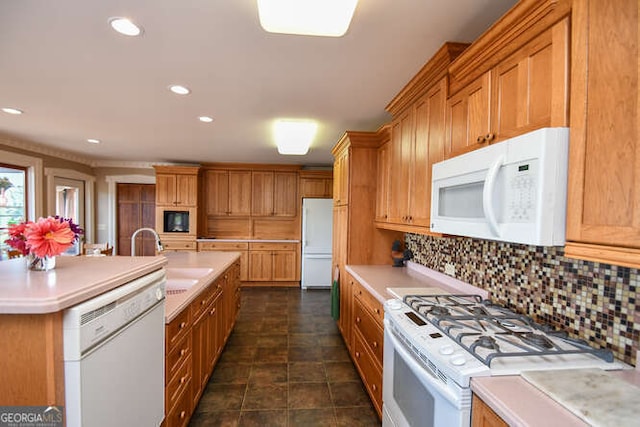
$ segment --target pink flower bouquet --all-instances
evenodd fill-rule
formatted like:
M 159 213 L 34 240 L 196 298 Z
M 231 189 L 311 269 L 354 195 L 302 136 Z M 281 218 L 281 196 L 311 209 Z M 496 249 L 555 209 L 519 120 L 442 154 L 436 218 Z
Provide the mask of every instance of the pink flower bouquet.
M 8 245 L 15 249 L 20 251 L 25 256 L 31 254 L 39 258 L 53 257 L 61 254 L 67 250 L 79 237 L 84 231 L 69 219 L 56 216 L 54 217 L 41 218 L 36 222 L 28 221 L 13 225 L 9 229 L 9 234 L 10 238 L 5 241 Z

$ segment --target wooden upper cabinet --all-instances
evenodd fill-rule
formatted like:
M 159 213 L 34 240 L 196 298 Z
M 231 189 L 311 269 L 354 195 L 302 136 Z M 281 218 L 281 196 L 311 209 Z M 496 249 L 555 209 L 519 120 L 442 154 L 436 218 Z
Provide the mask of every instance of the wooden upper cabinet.
M 568 126 L 569 100 L 569 44 L 570 18 L 562 15 L 568 13 L 567 2 L 538 1 L 524 0 L 515 7 L 466 52 L 457 59 L 450 69 L 452 81 L 452 94 L 447 103 L 447 138 L 445 154 L 448 158 L 543 127 L 557 127 Z
M 378 148 L 377 157 L 377 177 L 376 200 L 376 211 L 375 220 L 387 222 L 389 214 L 389 196 L 390 164 L 390 141 Z
M 333 170 L 306 170 L 299 173 L 300 179 L 300 197 L 305 198 L 305 197 L 312 198 L 333 198 Z
M 297 192 L 297 173 L 293 172 L 252 171 L 252 203 L 251 212 L 253 216 L 295 217 L 297 212 L 297 205 L 298 201 Z
M 409 222 L 409 195 L 412 190 L 411 185 L 411 178 L 413 143 L 413 110 L 409 109 L 397 118 L 393 120 L 391 130 L 391 145 L 389 189 L 390 189 L 389 200 L 389 216 L 388 221 L 392 223 L 404 223 Z
M 251 171 L 239 170 L 217 170 L 213 169 L 205 171 L 204 178 L 206 214 L 212 216 L 249 216 L 251 213 L 251 188 L 252 178 Z
M 488 71 L 457 93 L 450 97 L 446 105 L 446 114 L 447 124 L 445 154 L 447 158 L 482 147 L 490 140 L 490 111 L 491 71 Z
M 156 205 L 161 206 L 192 207 L 197 207 L 198 185 L 198 167 L 162 166 L 154 166 L 156 173 Z
M 638 2 L 634 0 L 622 0 L 614 2 L 585 0 L 573 4 L 572 16 L 571 141 L 570 145 L 566 256 L 631 267 L 640 268 L 640 152 L 638 110 Z
M 348 148 L 346 148 L 337 154 L 334 163 L 333 193 L 334 205 L 344 205 L 348 204 L 349 192 L 349 164 L 348 159 L 349 153 Z

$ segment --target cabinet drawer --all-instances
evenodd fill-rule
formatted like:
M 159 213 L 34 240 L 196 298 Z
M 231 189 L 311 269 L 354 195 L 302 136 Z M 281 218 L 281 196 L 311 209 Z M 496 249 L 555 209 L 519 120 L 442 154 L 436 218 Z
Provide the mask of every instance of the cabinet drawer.
M 241 251 L 248 250 L 248 242 L 198 242 L 198 246 L 199 250 L 203 251 L 212 250 L 225 250 L 227 251 L 232 250 L 236 250 Z
M 365 308 L 370 311 L 370 312 L 382 328 L 384 317 L 384 312 L 382 304 L 360 283 L 356 280 L 354 280 L 354 286 L 355 284 L 354 293 L 355 297 L 359 299 L 362 303 Z
M 249 243 L 249 250 L 264 250 L 285 251 L 296 250 L 296 243 Z
M 186 359 L 191 355 L 192 349 L 192 339 L 191 334 L 187 334 L 172 348 L 166 358 L 166 367 L 165 384 L 168 384 L 171 379 L 173 379 L 176 374 Z
M 382 406 L 382 371 L 373 360 L 373 356 L 368 351 L 360 333 L 357 330 L 354 334 L 354 357 L 359 371 L 366 388 L 379 414 Z
M 169 353 L 189 330 L 191 321 L 190 313 L 190 309 L 185 309 L 175 318 L 168 324 L 165 327 L 166 337 L 165 335 L 166 348 L 166 352 Z
M 163 246 L 165 250 L 196 250 L 197 245 L 195 240 L 177 240 L 175 241 L 163 240 Z
M 195 322 L 199 317 L 206 309 L 210 301 L 214 290 L 216 285 L 209 285 L 198 295 L 194 299 L 190 304 L 191 316 L 192 321 Z
M 186 387 L 180 389 L 180 393 L 176 394 L 175 404 L 173 408 L 168 411 L 165 421 L 165 427 L 186 427 L 188 424 L 190 419 L 191 411 L 190 380 L 186 382 Z
M 366 345 L 377 360 L 379 366 L 382 366 L 383 354 L 383 338 L 384 340 L 383 330 L 368 311 L 364 309 L 360 300 L 356 299 L 355 302 L 353 315 L 355 328 L 360 331 Z
M 165 390 L 165 400 L 166 408 L 170 410 L 174 408 L 181 398 L 181 395 L 185 393 L 189 395 L 191 388 L 190 384 L 192 379 L 192 370 L 191 355 L 189 355 L 180 366 L 174 378 L 171 379 Z

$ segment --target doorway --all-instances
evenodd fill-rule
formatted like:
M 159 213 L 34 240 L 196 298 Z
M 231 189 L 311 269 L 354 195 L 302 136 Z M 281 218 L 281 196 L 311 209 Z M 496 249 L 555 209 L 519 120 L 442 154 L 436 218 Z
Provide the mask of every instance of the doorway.
M 155 184 L 139 184 L 117 183 L 116 192 L 116 202 L 117 210 L 116 221 L 117 237 L 118 241 L 117 248 L 117 255 L 131 256 L 131 237 L 135 230 L 144 227 L 155 228 Z M 140 233 L 136 238 L 136 256 L 150 256 L 155 255 L 155 241 L 151 233 Z
M 81 180 L 71 179 L 54 176 L 55 194 L 55 215 L 72 220 L 76 224 L 82 228 L 86 228 L 85 215 L 85 183 Z M 80 240 L 76 240 L 64 253 L 68 255 L 78 255 L 80 252 Z

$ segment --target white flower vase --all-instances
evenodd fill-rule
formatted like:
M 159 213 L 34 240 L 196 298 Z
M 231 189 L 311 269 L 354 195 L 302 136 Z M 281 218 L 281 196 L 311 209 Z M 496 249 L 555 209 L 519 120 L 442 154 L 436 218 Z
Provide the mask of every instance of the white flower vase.
M 54 256 L 48 257 L 50 256 L 39 257 L 31 253 L 26 256 L 27 262 L 27 266 L 29 270 L 34 271 L 46 271 L 51 270 L 55 268 L 55 262 L 56 260 Z

